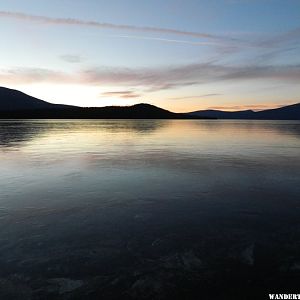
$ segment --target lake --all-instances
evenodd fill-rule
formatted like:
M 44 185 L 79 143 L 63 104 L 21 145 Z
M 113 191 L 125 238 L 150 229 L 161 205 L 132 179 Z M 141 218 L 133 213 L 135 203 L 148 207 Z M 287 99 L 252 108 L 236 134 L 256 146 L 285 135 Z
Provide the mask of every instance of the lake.
M 0 120 L 0 299 L 223 299 L 261 299 L 268 299 L 268 293 L 299 293 L 300 271 L 300 121 L 179 120 Z

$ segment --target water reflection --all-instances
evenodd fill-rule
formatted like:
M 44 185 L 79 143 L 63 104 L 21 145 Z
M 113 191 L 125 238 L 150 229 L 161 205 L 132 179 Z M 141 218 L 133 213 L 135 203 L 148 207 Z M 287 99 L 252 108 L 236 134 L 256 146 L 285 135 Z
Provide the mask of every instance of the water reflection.
M 21 121 L 10 121 L 8 122 L 4 121 L 0 121 L 0 147 L 5 147 L 16 146 L 21 144 L 27 141 L 38 137 L 39 134 L 46 130 L 47 129 L 40 126 L 32 126 L 32 123 L 25 122 Z
M 205 299 L 255 299 L 280 286 L 291 290 L 298 286 L 300 229 L 299 223 L 300 191 L 299 122 L 281 121 L 254 121 L 116 120 L 14 121 L 0 121 L 0 299 L 197 299 L 200 293 Z
M 210 121 L 194 121 L 146 120 L 103 120 L 99 121 L 73 120 L 2 120 L 0 123 L 0 147 L 12 147 L 25 146 L 26 142 L 41 138 L 51 138 L 56 135 L 64 134 L 67 139 L 70 135 L 81 134 L 85 134 L 88 139 L 89 135 L 97 133 L 99 138 L 103 135 L 112 133 L 126 135 L 133 135 L 137 134 L 144 135 L 152 134 L 157 132 L 157 136 L 162 134 L 166 138 L 173 138 L 177 136 L 178 138 L 191 139 L 195 137 L 203 138 L 208 134 L 214 137 L 219 138 L 226 134 L 235 137 L 243 135 L 248 137 L 263 138 L 270 136 L 275 138 L 284 134 L 300 137 L 300 127 L 299 122 L 295 121 L 228 121 L 230 120 L 220 121 L 216 120 Z
M 194 122 L 194 124 L 199 126 L 204 127 L 210 130 L 223 130 L 231 132 L 246 131 L 250 133 L 256 132 L 259 134 L 268 132 L 273 133 L 295 135 L 296 137 L 300 137 L 300 126 L 299 121 L 279 121 L 257 120 L 212 120 L 204 122 L 202 121 L 198 122 Z
M 63 120 L 8 120 L 0 120 L 0 147 L 19 146 L 31 140 L 46 134 L 49 135 L 55 134 L 61 132 L 77 132 L 81 130 L 85 132 L 101 131 L 108 132 L 125 132 L 145 134 L 146 133 L 150 133 L 159 129 L 167 125 L 168 121 L 166 120 L 129 120 L 123 121 L 119 120 L 99 121 Z

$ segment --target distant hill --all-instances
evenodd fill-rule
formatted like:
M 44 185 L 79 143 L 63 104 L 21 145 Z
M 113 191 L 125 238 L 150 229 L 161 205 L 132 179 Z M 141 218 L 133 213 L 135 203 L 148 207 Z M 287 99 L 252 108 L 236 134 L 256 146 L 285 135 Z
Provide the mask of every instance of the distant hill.
M 16 90 L 0 87 L 0 118 L 4 119 L 8 118 L 17 119 L 25 119 L 38 118 L 45 119 L 49 118 L 60 119 L 102 119 L 106 118 L 111 119 L 191 119 L 195 118 L 199 119 L 199 117 L 186 114 L 174 113 L 149 104 L 140 104 L 129 106 L 88 107 L 84 108 L 80 107 L 54 104 L 35 98 Z
M 115 119 L 278 119 L 300 120 L 300 103 L 279 108 L 256 112 L 249 110 L 230 112 L 215 110 L 204 110 L 187 113 L 176 113 L 148 104 L 138 104 L 130 106 L 85 107 L 85 108 L 73 106 L 54 104 L 35 98 L 16 90 L 0 87 L 0 119 L 10 118 L 17 119 L 27 119 L 38 118 L 45 119 L 49 118 L 58 119 Z
M 252 117 L 253 115 L 254 117 L 255 112 L 251 110 L 247 110 L 241 111 L 232 112 L 217 110 L 201 110 L 197 111 L 189 113 L 190 115 L 197 116 L 202 116 L 215 118 L 222 119 L 247 119 Z
M 67 106 L 63 105 L 59 105 L 53 104 L 47 102 L 30 96 L 24 93 L 17 90 L 15 90 L 3 87 L 0 87 L 0 111 L 9 111 L 22 110 L 43 109 L 60 108 L 64 108 Z
M 210 118 L 225 119 L 259 119 L 264 120 L 262 119 L 277 120 L 300 120 L 300 103 L 282 107 L 281 108 L 271 109 L 256 112 L 249 110 L 231 112 L 216 110 L 202 110 L 189 113 L 189 115 L 194 116 Z

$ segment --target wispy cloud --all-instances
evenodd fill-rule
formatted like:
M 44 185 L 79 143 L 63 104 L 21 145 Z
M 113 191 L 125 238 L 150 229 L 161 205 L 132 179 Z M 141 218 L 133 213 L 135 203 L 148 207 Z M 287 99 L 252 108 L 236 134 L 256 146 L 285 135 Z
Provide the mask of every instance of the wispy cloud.
M 180 30 L 176 29 L 155 27 L 141 26 L 137 26 L 122 24 L 107 23 L 95 21 L 91 21 L 72 18 L 56 18 L 45 16 L 41 16 L 22 13 L 18 12 L 0 11 L 0 18 L 11 18 L 31 22 L 35 22 L 43 24 L 58 25 L 84 26 L 94 27 L 104 29 L 122 30 L 140 32 L 158 33 L 171 34 L 179 36 L 187 36 L 196 38 L 217 39 L 224 39 L 221 37 L 207 33 L 195 32 Z
M 287 47 L 285 48 L 277 49 L 261 53 L 257 55 L 254 59 L 256 62 L 257 63 L 264 64 L 272 62 L 272 60 L 281 55 L 284 54 L 288 53 L 291 54 L 294 52 L 299 51 L 299 49 L 300 47 Z
M 127 99 L 130 98 L 136 98 L 141 96 L 141 95 L 133 91 L 127 90 L 129 91 L 119 91 L 105 92 L 101 94 L 101 97 L 114 97 Z
M 225 106 L 212 106 L 206 109 L 222 110 L 227 111 L 235 111 L 248 110 L 252 110 L 256 111 L 270 109 L 277 108 L 288 105 L 286 104 L 282 105 L 266 104 L 258 104 L 254 105 L 243 105 Z
M 194 41 L 177 39 L 173 39 L 156 37 L 145 36 L 127 35 L 109 35 L 109 37 L 126 38 L 130 39 L 156 41 L 168 43 L 172 43 L 185 44 L 199 46 L 209 46 L 224 47 L 226 46 L 223 44 L 223 40 L 222 42 L 218 41 Z M 231 47 L 229 45 L 225 47 L 229 47 Z
M 126 69 L 122 68 L 116 69 L 110 69 L 96 68 L 84 71 L 81 75 L 83 80 L 92 84 L 100 83 L 109 85 L 113 83 L 120 86 L 134 86 L 144 87 L 151 91 L 160 90 L 192 85 L 229 80 L 239 81 L 246 80 L 256 80 L 261 79 L 283 81 L 296 83 L 300 81 L 300 65 L 291 66 L 287 65 L 277 66 L 233 66 L 221 65 L 210 63 L 197 63 L 181 66 L 153 68 L 151 69 L 144 68 L 138 69 Z
M 89 20 L 85 20 L 74 18 L 59 18 L 28 14 L 20 12 L 0 11 L 0 18 L 7 18 L 27 22 L 32 22 L 40 24 L 62 26 L 62 25 L 91 27 L 118 31 L 137 32 L 142 34 L 140 35 L 117 34 L 111 36 L 120 38 L 158 41 L 168 43 L 188 44 L 198 46 L 213 46 L 222 56 L 230 54 L 234 54 L 246 49 L 259 49 L 257 50 L 275 49 L 289 47 L 300 41 L 300 28 L 296 28 L 289 31 L 278 34 L 267 34 L 261 38 L 255 35 L 251 37 L 247 37 L 244 33 L 238 37 L 233 33 L 229 35 L 218 35 L 205 32 L 188 31 L 184 30 L 169 28 L 145 26 L 137 26 L 125 24 L 109 23 Z M 174 38 L 165 37 L 171 35 L 179 37 L 186 37 L 186 39 Z M 147 36 L 146 33 L 159 34 L 163 36 Z M 279 52 L 274 52 L 273 56 L 281 53 Z M 197 40 L 190 40 L 187 38 L 193 38 Z
M 58 71 L 41 68 L 15 68 L 7 70 L 0 69 L 0 82 L 3 84 L 29 84 L 45 82 L 50 83 L 71 83 L 75 81 L 75 78 L 71 75 L 67 73 Z
M 280 46 L 291 43 L 298 42 L 296 43 L 300 42 L 300 27 L 278 34 L 272 35 L 274 36 L 269 36 L 266 38 L 260 40 L 256 43 L 258 46 L 265 47 L 271 47 Z
M 176 97 L 171 97 L 167 99 L 173 100 L 177 100 L 192 99 L 199 99 L 209 97 L 213 97 L 222 95 L 223 94 L 216 93 L 212 93 L 210 94 L 196 95 L 192 96 Z
M 67 73 L 44 69 L 33 69 L 19 68 L 8 70 L 0 70 L 0 81 L 3 83 L 12 83 L 16 84 L 46 82 L 50 82 L 60 84 L 79 84 L 99 86 L 111 86 L 137 88 L 145 92 L 170 89 L 173 88 L 222 81 L 231 81 L 264 80 L 298 84 L 300 81 L 300 65 L 260 66 L 255 65 L 245 66 L 231 66 L 212 63 L 195 63 L 193 64 L 168 67 L 146 68 L 138 68 L 134 69 L 128 68 L 93 68 L 75 73 Z

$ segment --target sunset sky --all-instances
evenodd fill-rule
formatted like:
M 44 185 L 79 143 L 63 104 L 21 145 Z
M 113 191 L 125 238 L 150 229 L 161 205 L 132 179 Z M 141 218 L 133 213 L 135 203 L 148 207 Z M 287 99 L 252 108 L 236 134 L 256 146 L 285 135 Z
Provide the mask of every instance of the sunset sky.
M 108 0 L 0 0 L 0 27 L 1 41 L 0 72 L 0 85 L 17 89 L 47 101 L 84 106 L 128 105 L 141 102 L 150 103 L 177 112 L 182 112 L 210 108 L 234 110 L 245 109 L 262 109 L 300 102 L 300 0 L 294 0 Z

